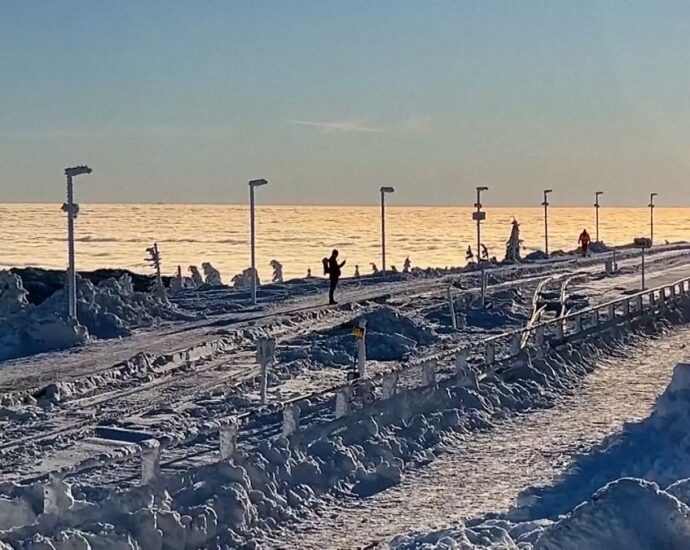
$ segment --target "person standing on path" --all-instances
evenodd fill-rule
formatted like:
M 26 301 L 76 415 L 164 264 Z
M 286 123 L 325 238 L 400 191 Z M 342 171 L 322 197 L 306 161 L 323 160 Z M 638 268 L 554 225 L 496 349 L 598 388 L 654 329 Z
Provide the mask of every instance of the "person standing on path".
M 337 304 L 334 298 L 334 293 L 338 284 L 341 273 L 341 268 L 346 264 L 346 260 L 339 263 L 337 260 L 338 256 L 338 250 L 334 249 L 330 257 L 324 261 L 325 272 L 329 275 L 330 282 L 329 295 L 329 304 L 333 305 Z
M 585 228 L 580 235 L 577 243 L 581 245 L 583 257 L 585 257 L 588 255 L 588 251 L 591 240 L 590 236 Z

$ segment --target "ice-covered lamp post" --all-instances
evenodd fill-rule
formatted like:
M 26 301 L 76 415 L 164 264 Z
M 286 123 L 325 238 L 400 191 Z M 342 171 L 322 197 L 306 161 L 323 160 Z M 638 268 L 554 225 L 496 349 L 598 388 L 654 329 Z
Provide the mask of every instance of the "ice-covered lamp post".
M 256 272 L 255 243 L 255 195 L 254 191 L 256 187 L 262 186 L 268 184 L 268 181 L 264 179 L 258 179 L 256 180 L 249 181 L 250 197 L 250 237 L 251 243 L 250 247 L 251 265 L 251 297 L 253 305 L 257 303 Z
M 650 201 L 649 205 L 650 211 L 650 241 L 653 246 L 654 236 L 654 197 L 659 194 L 653 191 L 650 195 Z
M 383 186 L 380 188 L 381 202 L 381 228 L 382 250 L 382 272 L 385 276 L 386 266 L 386 244 L 385 221 L 385 195 L 388 193 L 393 193 L 395 188 L 388 186 Z
M 594 205 L 595 211 L 595 230 L 596 242 L 599 242 L 599 207 L 600 209 L 599 196 L 605 193 L 602 191 L 595 191 L 595 201 Z
M 75 250 L 74 241 L 74 220 L 76 219 L 79 209 L 78 204 L 74 203 L 73 196 L 73 178 L 79 175 L 86 174 L 90 174 L 93 170 L 84 164 L 83 166 L 70 167 L 65 169 L 65 173 L 67 180 L 67 202 L 62 204 L 62 210 L 67 213 L 68 225 L 68 271 L 67 275 L 68 293 L 68 314 L 71 319 L 77 321 L 76 292 Z
M 475 220 L 477 225 L 477 257 L 478 261 L 481 261 L 481 222 L 486 219 L 486 214 L 481 210 L 482 206 L 481 201 L 481 192 L 489 190 L 489 188 L 485 186 L 479 186 L 475 188 L 477 193 L 476 198 L 476 202 L 474 205 L 476 210 L 473 214 L 473 220 Z
M 543 195 L 544 199 L 542 203 L 544 207 L 544 222 L 545 232 L 544 236 L 545 240 L 545 253 L 548 257 L 549 252 L 548 235 L 548 208 L 549 204 L 548 199 L 548 194 L 552 193 L 552 189 L 547 189 L 543 191 Z

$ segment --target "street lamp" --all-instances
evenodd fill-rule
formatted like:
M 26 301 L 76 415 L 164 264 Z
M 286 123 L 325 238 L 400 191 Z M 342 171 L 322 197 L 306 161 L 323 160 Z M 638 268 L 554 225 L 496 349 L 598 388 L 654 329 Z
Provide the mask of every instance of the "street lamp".
M 62 204 L 62 210 L 67 213 L 68 225 L 68 272 L 67 276 L 68 290 L 68 314 L 71 319 L 77 322 L 76 291 L 75 248 L 74 241 L 74 222 L 79 211 L 79 205 L 74 203 L 73 196 L 73 178 L 80 175 L 92 173 L 92 169 L 85 165 L 66 168 L 64 172 L 67 179 L 67 202 Z
M 258 179 L 256 180 L 249 181 L 250 197 L 250 236 L 251 243 L 250 247 L 251 253 L 251 294 L 252 304 L 257 304 L 256 272 L 255 243 L 255 199 L 254 188 L 268 184 L 268 181 L 264 179 Z
M 654 237 L 654 197 L 659 194 L 653 191 L 650 195 L 650 201 L 649 205 L 650 211 L 650 241 L 653 245 Z
M 476 210 L 473 214 L 473 220 L 475 220 L 477 225 L 477 252 L 476 252 L 478 261 L 481 261 L 481 250 L 480 252 L 481 244 L 481 221 L 486 220 L 486 213 L 481 210 L 482 206 L 481 201 L 481 192 L 489 190 L 489 188 L 485 186 L 476 187 L 477 196 L 475 205 Z
M 542 203 L 544 207 L 544 219 L 545 235 L 544 233 L 545 241 L 545 253 L 548 257 L 549 252 L 548 239 L 548 208 L 549 204 L 547 195 L 553 191 L 551 189 L 547 189 L 543 191 L 543 195 L 544 199 Z
M 595 205 L 594 203 L 595 210 L 595 228 L 596 242 L 599 242 L 599 210 L 600 206 L 599 201 L 599 196 L 603 194 L 603 191 L 595 191 Z
M 386 269 L 386 244 L 385 221 L 385 194 L 392 193 L 396 190 L 390 186 L 383 186 L 380 188 L 381 200 L 381 222 L 382 256 L 382 269 L 383 275 L 385 275 Z

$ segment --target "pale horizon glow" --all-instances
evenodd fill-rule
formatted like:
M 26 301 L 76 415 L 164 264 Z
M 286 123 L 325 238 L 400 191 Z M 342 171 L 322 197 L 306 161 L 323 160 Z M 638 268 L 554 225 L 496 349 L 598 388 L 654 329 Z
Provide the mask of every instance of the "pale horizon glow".
M 202 5 L 178 0 L 144 2 L 69 0 L 40 3 L 0 0 L 0 202 L 63 202 L 65 166 L 87 163 L 95 172 L 74 186 L 78 203 L 244 204 L 249 180 L 260 177 L 272 183 L 257 195 L 260 204 L 376 204 L 381 185 L 395 186 L 394 205 L 471 205 L 476 186 L 487 185 L 486 206 L 540 205 L 546 187 L 553 206 L 592 206 L 595 190 L 603 189 L 602 207 L 647 205 L 651 191 L 659 207 L 690 205 L 690 3 L 675 1 L 508 2 L 503 0 L 415 2 L 409 0 L 353 1 L 343 3 L 206 1 Z

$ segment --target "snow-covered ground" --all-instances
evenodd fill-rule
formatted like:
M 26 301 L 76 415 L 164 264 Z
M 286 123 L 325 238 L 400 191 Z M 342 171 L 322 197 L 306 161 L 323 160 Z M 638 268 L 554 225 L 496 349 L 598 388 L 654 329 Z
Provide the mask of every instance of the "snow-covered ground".
M 197 320 L 156 321 L 153 326 L 132 329 L 120 338 L 89 341 L 84 346 L 1 363 L 0 458 L 7 516 L 5 528 L 22 525 L 20 531 L 0 534 L 0 540 L 18 541 L 55 534 L 71 525 L 92 541 L 119 540 L 149 548 L 167 547 L 250 546 L 253 539 L 284 547 L 348 547 L 384 541 L 397 532 L 442 527 L 453 519 L 507 509 L 519 491 L 550 482 L 567 468 L 575 451 L 586 451 L 628 421 L 645 417 L 655 396 L 665 387 L 673 362 L 682 359 L 683 327 L 652 341 L 644 335 L 659 335 L 665 324 L 645 327 L 621 341 L 601 340 L 481 382 L 475 390 L 446 384 L 424 390 L 408 375 L 401 375 L 401 396 L 336 423 L 340 432 L 324 430 L 323 421 L 332 415 L 332 399 L 319 392 L 344 382 L 355 362 L 356 346 L 350 327 L 361 318 L 367 318 L 369 370 L 374 373 L 453 350 L 488 336 L 524 327 L 540 306 L 547 305 L 544 315 L 618 298 L 640 286 L 636 251 L 620 251 L 618 273 L 604 276 L 602 257 L 505 266 L 489 269 L 488 309 L 477 310 L 479 272 L 470 271 L 345 282 L 338 308 L 324 306 L 324 282 L 311 280 L 262 288 L 259 307 L 248 306 L 245 292 L 221 288 L 185 292 L 173 299 L 173 314 L 194 316 Z M 268 413 L 246 423 L 234 467 L 217 463 L 217 438 L 194 438 L 166 452 L 162 485 L 136 489 L 139 460 L 103 467 L 94 462 L 89 470 L 70 478 L 71 489 L 50 481 L 63 502 L 55 512 L 67 523 L 48 523 L 39 488 L 49 473 L 97 456 L 129 452 L 130 446 L 101 437 L 99 425 L 138 430 L 148 437 L 183 441 L 220 417 L 260 411 Z M 279 413 L 259 404 L 256 342 L 265 335 L 277 338 L 277 364 L 270 371 L 269 404 L 309 396 L 302 404 L 301 445 L 279 438 Z M 661 247 L 648 257 L 648 287 L 690 276 L 688 246 Z M 446 294 L 450 283 L 460 317 L 460 329 L 452 330 Z M 671 310 L 667 322 L 675 324 L 685 320 Z M 663 368 L 650 358 L 660 353 L 666 358 Z M 29 483 L 22 490 L 8 482 Z M 40 527 L 28 525 L 37 514 Z M 551 514 L 534 510 L 535 518 Z

